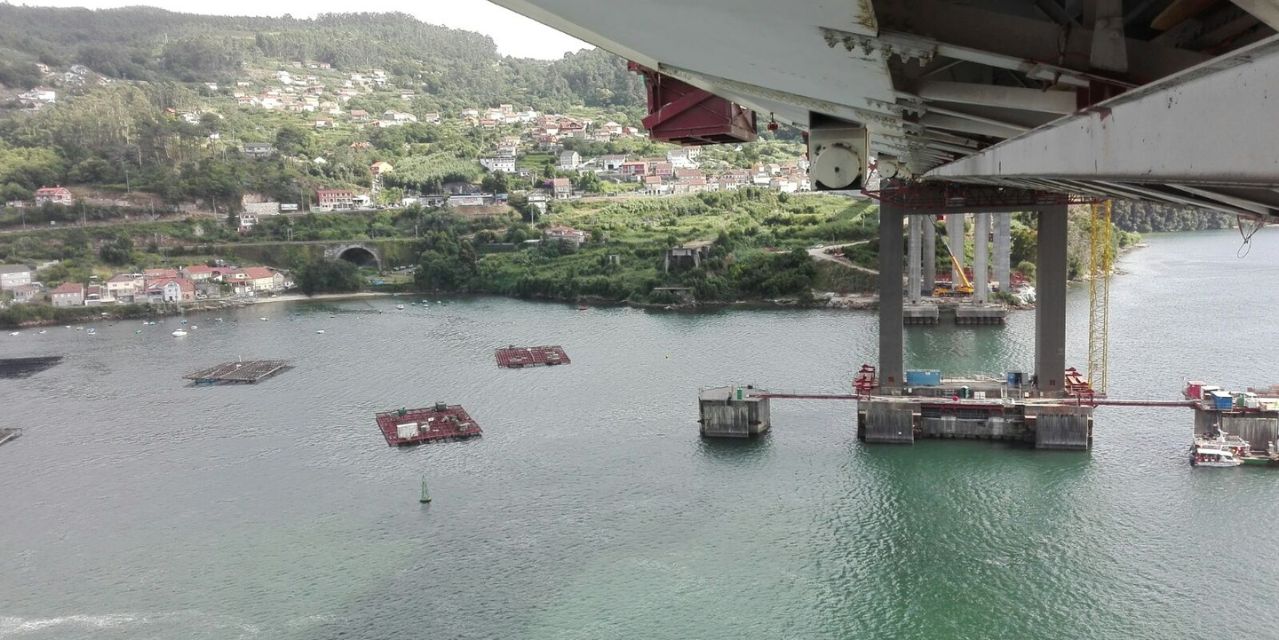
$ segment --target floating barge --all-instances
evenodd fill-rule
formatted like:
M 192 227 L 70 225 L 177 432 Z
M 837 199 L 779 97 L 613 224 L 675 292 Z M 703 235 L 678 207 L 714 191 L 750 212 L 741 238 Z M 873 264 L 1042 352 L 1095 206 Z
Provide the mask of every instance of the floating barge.
M 45 370 L 60 363 L 64 357 L 60 356 L 44 356 L 42 357 L 29 357 L 0 359 L 0 378 L 25 378 Z
M 197 385 L 228 384 L 253 384 L 276 375 L 291 368 L 285 360 L 261 360 L 259 361 L 243 361 L 223 363 L 210 368 L 185 375 L 184 379 L 191 380 Z
M 382 412 L 375 414 L 377 424 L 389 446 L 404 446 L 430 442 L 463 439 L 480 436 L 483 431 L 461 405 L 450 405 L 440 402 L 429 408 L 409 409 Z
M 12 440 L 16 439 L 22 435 L 22 430 L 18 428 L 0 428 L 0 446 Z
M 496 355 L 498 366 L 505 368 L 521 368 L 535 366 L 549 366 L 570 364 L 570 359 L 561 346 L 516 347 L 512 345 L 506 348 L 498 349 Z

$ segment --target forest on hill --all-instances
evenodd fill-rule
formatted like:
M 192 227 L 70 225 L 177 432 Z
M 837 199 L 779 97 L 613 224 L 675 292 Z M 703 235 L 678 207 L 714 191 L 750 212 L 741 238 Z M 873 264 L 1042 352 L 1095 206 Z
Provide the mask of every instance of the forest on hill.
M 60 68 L 79 63 L 111 78 L 136 81 L 223 82 L 233 79 L 243 66 L 270 60 L 302 60 L 326 63 L 339 70 L 382 68 L 395 80 L 414 83 L 439 100 L 438 110 L 501 102 L 536 103 L 546 110 L 561 110 L 575 104 L 605 108 L 639 108 L 643 99 L 641 78 L 626 71 L 624 61 L 602 50 L 584 50 L 551 62 L 502 56 L 489 36 L 425 23 L 403 13 L 323 14 L 310 19 L 192 15 L 144 7 L 97 10 L 31 7 L 0 4 L 0 83 L 33 86 L 39 79 L 34 62 Z

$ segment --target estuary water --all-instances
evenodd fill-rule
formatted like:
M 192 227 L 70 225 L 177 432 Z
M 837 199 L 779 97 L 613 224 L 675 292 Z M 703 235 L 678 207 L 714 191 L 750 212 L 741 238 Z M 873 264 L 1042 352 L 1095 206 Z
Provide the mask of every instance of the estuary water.
M 1134 639 L 1275 637 L 1272 614 L 1279 589 L 1279 471 L 1193 469 L 1185 462 L 1192 417 L 1185 409 L 1098 409 L 1092 453 L 1045 452 L 994 443 L 922 442 L 910 447 L 864 446 L 856 440 L 851 402 L 774 400 L 772 434 L 747 442 L 706 441 L 697 436 L 697 388 L 738 382 L 782 390 L 846 391 L 856 368 L 875 359 L 875 315 L 850 311 L 732 310 L 693 314 L 533 303 L 496 298 L 456 299 L 384 298 L 324 303 L 281 303 L 187 319 L 199 328 L 175 339 L 176 317 L 151 327 L 132 322 L 0 336 L 0 356 L 65 354 L 64 363 L 27 379 L 0 381 L 0 426 L 22 426 L 25 436 L 0 448 L 0 639 L 422 638 L 426 639 L 1053 638 Z M 1263 231 L 1242 260 L 1237 232 L 1162 235 L 1124 257 L 1111 291 L 1110 395 L 1175 400 L 1186 377 L 1234 388 L 1278 382 L 1279 237 Z M 948 375 L 1031 369 L 1034 312 L 1014 312 L 1006 327 L 909 329 L 907 367 L 940 368 Z M 389 448 L 373 423 L 373 412 L 438 401 L 463 404 L 484 429 L 483 438 L 402 449 Z M 193 388 L 181 375 L 235 358 L 288 358 L 296 368 L 255 386 Z M 493 349 L 509 344 L 562 344 L 573 360 L 570 366 L 510 371 L 495 367 Z M 1087 288 L 1071 291 L 1068 362 L 1086 366 Z M 418 504 L 420 478 L 428 479 L 435 502 Z

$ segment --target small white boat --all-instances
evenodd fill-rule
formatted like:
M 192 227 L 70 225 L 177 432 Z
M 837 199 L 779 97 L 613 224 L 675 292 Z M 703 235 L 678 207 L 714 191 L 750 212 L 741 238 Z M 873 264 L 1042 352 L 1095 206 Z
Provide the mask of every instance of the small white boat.
M 268 321 L 268 318 L 266 317 L 260 317 L 259 320 L 262 321 Z
M 317 330 L 316 333 L 319 334 L 325 334 L 325 330 Z
M 19 336 L 20 334 L 20 332 L 18 331 L 14 331 L 9 334 L 11 336 Z
M 89 335 L 96 335 L 96 329 L 91 327 L 85 332 Z
M 396 306 L 397 310 L 401 310 L 405 309 L 405 306 L 402 304 L 400 304 Z
M 47 330 L 42 330 L 37 333 L 41 335 L 47 334 Z
M 1243 458 L 1250 454 L 1250 446 L 1248 442 L 1237 436 L 1229 436 L 1223 431 L 1219 431 L 1216 437 L 1197 437 L 1191 447 L 1190 463 L 1194 467 L 1223 468 L 1239 466 L 1243 464 Z
M 188 335 L 188 334 L 185 330 L 179 329 L 172 332 L 171 335 L 175 337 L 182 337 Z

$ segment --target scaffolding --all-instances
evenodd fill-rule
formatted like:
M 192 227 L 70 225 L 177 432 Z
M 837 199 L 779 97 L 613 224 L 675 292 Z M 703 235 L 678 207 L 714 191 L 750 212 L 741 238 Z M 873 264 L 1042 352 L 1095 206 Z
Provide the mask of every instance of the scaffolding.
M 1090 229 L 1090 268 L 1089 275 L 1090 309 L 1088 363 L 1088 384 L 1095 393 L 1104 394 L 1107 388 L 1109 283 L 1112 272 L 1115 252 L 1112 234 L 1112 203 L 1108 200 L 1103 202 L 1091 204 Z

